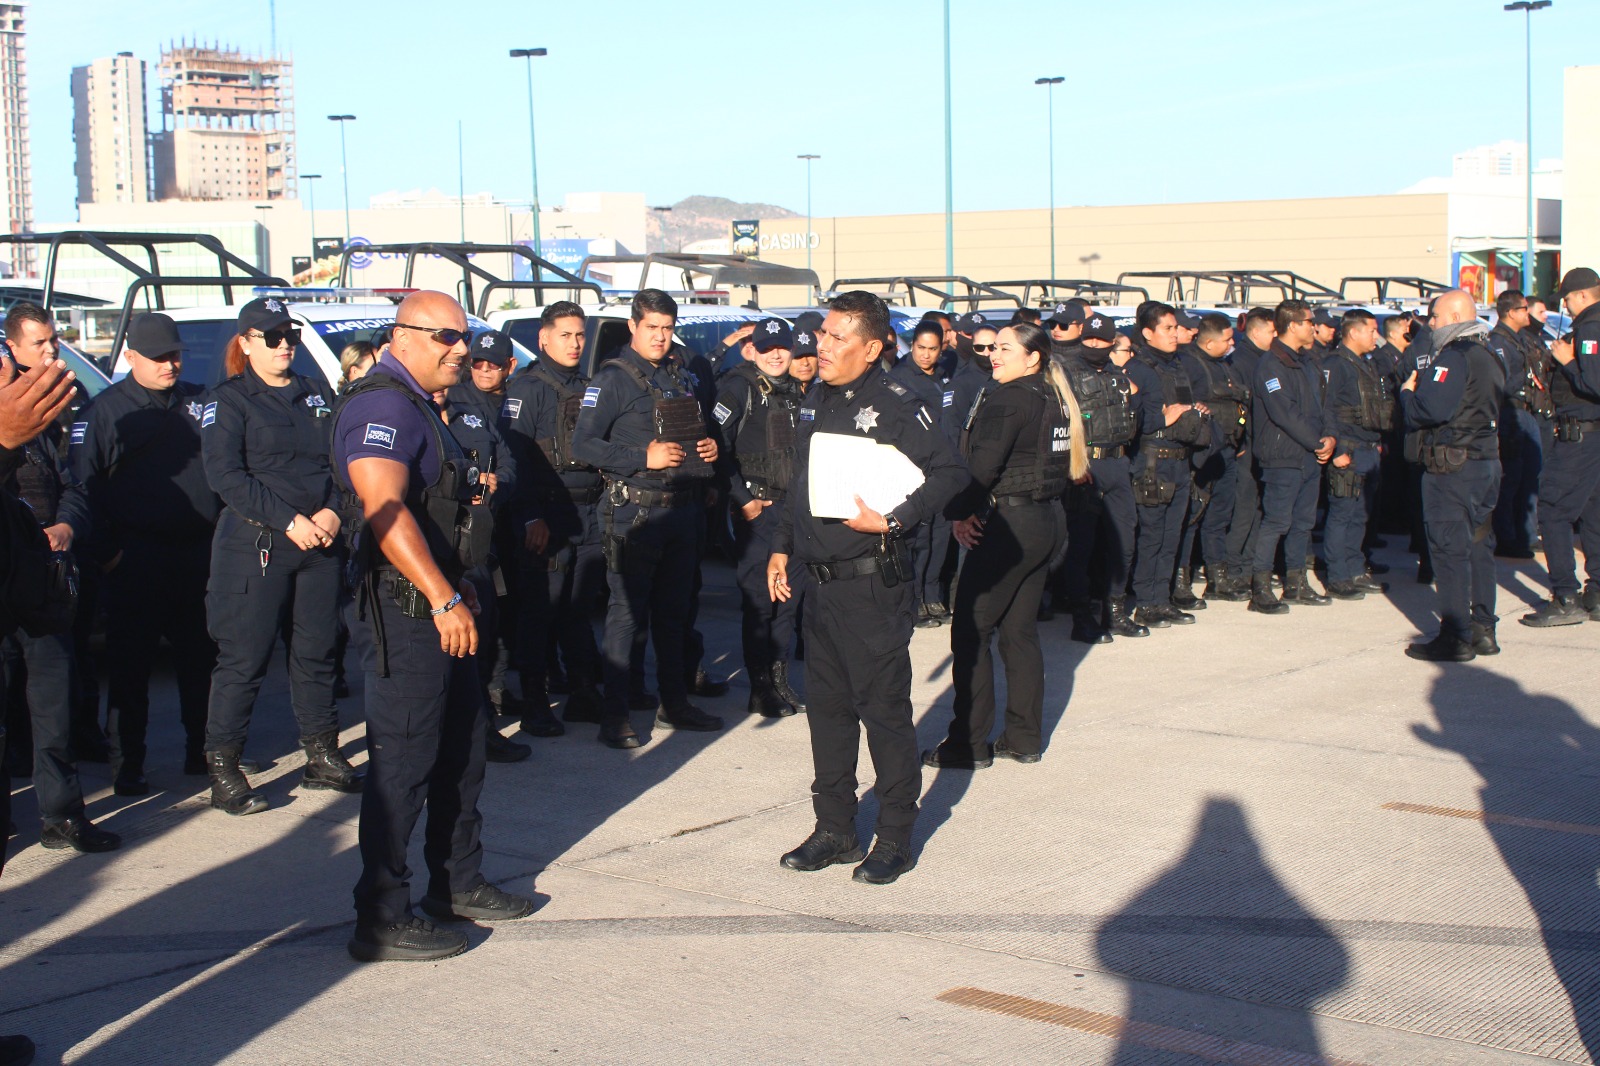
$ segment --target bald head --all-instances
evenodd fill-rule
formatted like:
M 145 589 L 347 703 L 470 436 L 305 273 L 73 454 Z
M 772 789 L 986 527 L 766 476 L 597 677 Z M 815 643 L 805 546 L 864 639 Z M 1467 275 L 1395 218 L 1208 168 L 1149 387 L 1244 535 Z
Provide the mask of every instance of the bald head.
M 467 365 L 470 340 L 465 312 L 457 301 L 445 293 L 424 290 L 408 295 L 398 307 L 390 351 L 406 368 L 425 391 L 435 392 L 458 384 Z M 449 344 L 438 335 L 439 330 L 453 331 L 460 336 Z
M 1468 293 L 1459 289 L 1453 289 L 1437 297 L 1432 306 L 1429 323 L 1431 328 L 1476 320 L 1476 304 Z

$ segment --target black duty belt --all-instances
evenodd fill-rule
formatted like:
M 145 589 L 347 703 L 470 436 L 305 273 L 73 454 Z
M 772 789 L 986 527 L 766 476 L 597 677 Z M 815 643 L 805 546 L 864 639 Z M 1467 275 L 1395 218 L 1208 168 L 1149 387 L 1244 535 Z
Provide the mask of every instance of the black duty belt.
M 645 489 L 618 482 L 624 500 L 642 507 L 662 507 L 669 508 L 703 502 L 702 489 L 696 487 L 670 491 Z
M 996 507 L 1010 507 L 1046 504 L 1054 502 L 1050 500 L 1038 500 L 1029 495 L 1008 495 L 991 497 Z
M 1600 420 L 1583 420 L 1557 415 L 1556 420 L 1568 426 L 1574 426 L 1585 433 L 1593 433 L 1600 432 Z
M 1129 446 L 1125 443 L 1116 445 L 1088 445 L 1087 450 L 1088 459 L 1100 459 L 1119 458 L 1125 456 Z
M 786 492 L 758 481 L 748 481 L 744 483 L 754 499 L 768 501 L 780 501 L 786 498 Z
M 1140 455 L 1152 455 L 1158 459 L 1187 459 L 1190 454 L 1189 447 L 1182 445 L 1175 445 L 1154 441 L 1148 441 L 1140 445 Z
M 814 580 L 821 585 L 835 580 L 869 575 L 880 571 L 880 560 L 875 556 L 868 556 L 859 559 L 806 564 Z
M 542 502 L 569 501 L 576 505 L 589 505 L 597 502 L 602 494 L 602 488 L 597 485 L 589 488 L 557 488 L 547 487 L 538 489 L 535 494 L 536 498 Z

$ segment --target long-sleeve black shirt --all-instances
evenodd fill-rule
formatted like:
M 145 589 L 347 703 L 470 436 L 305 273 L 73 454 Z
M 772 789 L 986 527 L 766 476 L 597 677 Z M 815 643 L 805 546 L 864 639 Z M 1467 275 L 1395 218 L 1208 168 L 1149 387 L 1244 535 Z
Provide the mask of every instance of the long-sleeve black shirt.
M 214 387 L 202 415 L 203 459 L 208 482 L 226 506 L 247 520 L 275 530 L 284 530 L 297 514 L 308 516 L 334 504 L 334 489 L 329 462 L 332 406 L 323 386 L 297 374 L 283 387 L 268 386 L 248 365 L 244 371 Z
M 698 480 L 680 473 L 681 468 L 647 469 L 648 444 L 657 439 L 653 416 L 656 395 L 637 381 L 624 367 L 631 366 L 667 398 L 696 396 L 694 383 L 670 353 L 654 366 L 629 347 L 601 366 L 586 389 L 573 436 L 573 457 L 628 485 L 649 490 L 679 490 Z M 686 444 L 686 452 L 695 445 Z

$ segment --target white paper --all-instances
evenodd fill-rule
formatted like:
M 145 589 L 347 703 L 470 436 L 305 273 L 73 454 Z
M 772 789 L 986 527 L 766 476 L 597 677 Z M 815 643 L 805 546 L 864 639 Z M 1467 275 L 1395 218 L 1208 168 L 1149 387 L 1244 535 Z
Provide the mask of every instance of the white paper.
M 859 495 L 871 510 L 885 514 L 906 500 L 925 480 L 922 471 L 897 448 L 863 437 L 817 431 L 810 438 L 808 477 L 810 511 L 815 517 L 847 519 L 860 513 L 853 497 Z

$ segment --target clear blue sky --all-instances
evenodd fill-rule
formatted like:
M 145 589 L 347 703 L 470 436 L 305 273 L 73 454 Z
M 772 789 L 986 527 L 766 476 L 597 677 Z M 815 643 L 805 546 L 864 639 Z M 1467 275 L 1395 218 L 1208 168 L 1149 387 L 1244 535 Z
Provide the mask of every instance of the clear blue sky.
M 457 188 L 456 121 L 466 122 L 466 188 L 515 199 L 529 196 L 525 61 L 507 58 L 507 47 L 547 47 L 550 56 L 534 61 L 542 200 L 555 205 L 567 191 L 643 191 L 651 204 L 699 193 L 805 209 L 805 169 L 795 154 L 816 151 L 814 209 L 816 216 L 943 210 L 940 0 L 816 0 L 812 3 L 492 0 L 437 4 L 403 0 L 277 0 L 278 47 L 295 58 L 300 170 L 323 173 L 319 208 L 339 206 L 339 140 L 327 113 L 356 113 L 349 130 L 352 203 L 393 188 Z M 1042 207 L 1046 199 L 1045 94 L 1035 76 L 1065 75 L 1055 94 L 1058 204 L 1125 203 L 1383 193 L 1448 170 L 1452 152 L 1524 134 L 1523 21 L 1495 0 L 1101 0 L 952 0 L 956 209 Z M 30 6 L 28 42 L 36 219 L 54 223 L 75 217 L 69 68 L 123 50 L 155 65 L 162 44 L 183 37 L 265 50 L 269 37 L 268 0 L 162 0 L 37 0 Z M 1600 61 L 1600 0 L 1563 0 L 1534 15 L 1535 156 L 1559 156 L 1561 69 Z

